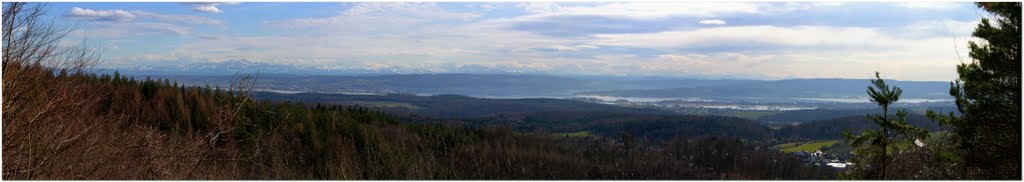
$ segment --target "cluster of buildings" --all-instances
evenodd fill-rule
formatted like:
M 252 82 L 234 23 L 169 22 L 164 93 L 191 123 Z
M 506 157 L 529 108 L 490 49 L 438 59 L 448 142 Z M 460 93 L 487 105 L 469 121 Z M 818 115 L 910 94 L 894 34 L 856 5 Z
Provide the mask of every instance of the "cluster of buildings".
M 853 158 L 853 154 L 848 153 L 846 154 L 833 154 L 825 153 L 820 150 L 818 150 L 812 153 L 805 151 L 799 151 L 792 154 L 802 159 L 807 165 L 824 166 L 822 165 L 829 166 L 835 168 L 844 169 L 853 165 L 855 165 L 849 161 Z

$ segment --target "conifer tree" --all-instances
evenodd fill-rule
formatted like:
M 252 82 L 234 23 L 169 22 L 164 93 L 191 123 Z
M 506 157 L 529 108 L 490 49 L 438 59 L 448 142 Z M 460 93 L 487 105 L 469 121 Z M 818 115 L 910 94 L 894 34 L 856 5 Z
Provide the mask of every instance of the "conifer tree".
M 964 163 L 969 169 L 964 172 L 973 174 L 967 178 L 994 179 L 1021 179 L 1021 109 L 1020 105 L 1021 101 L 1021 2 L 980 2 L 977 6 L 990 13 L 991 17 L 983 18 L 972 35 L 984 41 L 969 43 L 971 61 L 957 66 L 959 79 L 951 83 L 950 94 L 954 97 L 958 110 L 962 115 L 958 116 L 951 112 L 942 116 L 929 110 L 928 116 L 943 125 L 952 127 L 953 137 L 957 152 L 962 155 L 959 161 Z
M 911 141 L 928 137 L 928 130 L 910 125 L 907 121 L 908 112 L 904 109 L 898 110 L 894 119 L 889 117 L 889 109 L 891 105 L 898 101 L 902 91 L 900 88 L 886 84 L 876 71 L 876 80 L 872 80 L 872 86 L 868 87 L 867 92 L 872 101 L 884 110 L 882 115 L 867 115 L 867 117 L 877 124 L 881 130 L 867 130 L 857 136 L 853 136 L 849 131 L 842 133 L 854 148 L 854 153 L 858 155 L 854 162 L 862 164 L 857 166 L 858 170 L 854 172 L 856 178 L 881 179 L 886 179 L 886 168 L 890 159 L 890 154 L 893 149 L 892 144 L 897 143 L 908 143 Z

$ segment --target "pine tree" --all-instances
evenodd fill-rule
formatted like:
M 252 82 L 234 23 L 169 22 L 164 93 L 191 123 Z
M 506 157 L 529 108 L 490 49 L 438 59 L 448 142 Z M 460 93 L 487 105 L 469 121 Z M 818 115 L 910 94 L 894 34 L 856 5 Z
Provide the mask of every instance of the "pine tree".
M 867 117 L 877 124 L 881 130 L 867 130 L 857 136 L 853 136 L 849 131 L 842 133 L 855 149 L 854 151 L 858 156 L 855 160 L 855 162 L 868 165 L 857 165 L 858 169 L 857 173 L 863 173 L 854 177 L 874 179 L 887 179 L 886 168 L 890 159 L 890 154 L 893 149 L 892 144 L 899 143 L 907 143 L 916 139 L 922 139 L 928 137 L 928 130 L 910 125 L 907 121 L 908 112 L 904 109 L 897 110 L 896 119 L 891 119 L 888 114 L 890 106 L 899 100 L 903 89 L 893 86 L 889 86 L 880 76 L 876 71 L 876 80 L 871 80 L 873 87 L 869 86 L 867 92 L 873 102 L 882 108 L 884 114 L 880 115 L 867 115 Z M 873 168 L 865 168 L 869 165 Z
M 120 84 L 121 80 L 121 76 L 118 71 L 115 71 L 113 75 L 113 81 L 111 81 L 115 84 Z
M 969 169 L 971 174 L 978 174 L 968 178 L 995 179 L 1021 179 L 1021 134 L 1021 106 L 1021 79 L 1021 2 L 983 2 L 976 5 L 993 15 L 982 20 L 973 33 L 974 36 L 985 41 L 969 43 L 971 62 L 959 64 L 957 68 L 959 79 L 951 83 L 950 94 L 954 97 L 958 110 L 962 115 L 958 117 L 951 112 L 943 117 L 934 112 L 929 111 L 929 117 L 953 128 L 954 140 L 957 149 L 962 155 L 962 161 Z

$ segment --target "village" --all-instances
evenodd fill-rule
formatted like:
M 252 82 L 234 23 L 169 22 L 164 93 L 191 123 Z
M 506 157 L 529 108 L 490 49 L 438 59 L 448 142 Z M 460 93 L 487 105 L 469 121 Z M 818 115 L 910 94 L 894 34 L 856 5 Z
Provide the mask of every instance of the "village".
M 805 164 L 810 165 L 819 166 L 826 165 L 838 169 L 846 169 L 855 165 L 850 161 L 855 155 L 851 153 L 843 154 L 835 154 L 825 153 L 820 150 L 817 150 L 813 153 L 805 151 L 794 152 L 790 154 L 799 157 Z

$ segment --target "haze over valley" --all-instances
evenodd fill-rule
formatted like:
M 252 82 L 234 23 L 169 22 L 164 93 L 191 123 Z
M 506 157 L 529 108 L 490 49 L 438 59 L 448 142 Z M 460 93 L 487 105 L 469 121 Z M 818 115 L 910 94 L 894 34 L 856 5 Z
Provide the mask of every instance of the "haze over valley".
M 784 111 L 826 109 L 865 109 L 875 107 L 860 89 L 868 87 L 868 79 L 847 79 L 727 80 L 656 77 L 574 76 L 563 76 L 516 74 L 393 74 L 371 75 L 279 75 L 261 73 L 253 90 L 285 94 L 312 93 L 349 95 L 353 97 L 427 97 L 437 95 L 461 95 L 469 97 L 492 99 L 511 99 L 538 98 L 561 99 L 630 107 L 658 108 L 685 114 L 695 114 L 708 110 Z M 948 96 L 948 83 L 929 81 L 893 81 L 904 89 L 904 98 L 898 105 L 902 107 L 923 108 L 931 107 L 953 109 L 952 97 Z M 177 76 L 173 75 L 155 75 L 155 79 L 168 79 L 187 85 L 226 87 L 238 76 L 227 75 Z M 337 101 L 350 104 L 361 102 L 354 100 L 350 102 Z

